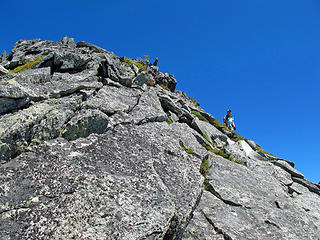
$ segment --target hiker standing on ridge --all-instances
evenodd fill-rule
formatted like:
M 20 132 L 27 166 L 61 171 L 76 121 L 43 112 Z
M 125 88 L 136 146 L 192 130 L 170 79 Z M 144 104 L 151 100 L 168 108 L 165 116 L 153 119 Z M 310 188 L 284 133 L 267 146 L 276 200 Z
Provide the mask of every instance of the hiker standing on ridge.
M 224 125 L 227 126 L 228 129 L 231 130 L 236 130 L 235 123 L 234 124 L 234 119 L 231 114 L 231 110 L 230 109 L 227 111 L 227 115 L 224 118 Z

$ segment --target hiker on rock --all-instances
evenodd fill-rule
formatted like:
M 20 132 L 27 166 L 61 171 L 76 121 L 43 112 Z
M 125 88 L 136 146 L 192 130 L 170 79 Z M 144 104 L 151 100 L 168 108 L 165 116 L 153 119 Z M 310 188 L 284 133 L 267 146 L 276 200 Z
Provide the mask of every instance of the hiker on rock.
M 227 111 L 227 115 L 224 118 L 224 125 L 227 126 L 228 129 L 231 130 L 236 130 L 235 123 L 234 124 L 234 119 L 231 114 L 231 110 L 230 109 Z

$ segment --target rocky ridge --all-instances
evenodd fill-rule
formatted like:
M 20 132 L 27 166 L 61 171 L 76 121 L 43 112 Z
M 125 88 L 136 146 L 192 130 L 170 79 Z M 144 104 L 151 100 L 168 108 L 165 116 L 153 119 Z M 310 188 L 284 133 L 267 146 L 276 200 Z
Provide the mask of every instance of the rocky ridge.
M 263 239 L 320 239 L 320 186 L 305 179 L 303 175 L 295 169 L 293 162 L 273 156 L 263 151 L 259 145 L 228 130 L 212 116 L 204 111 L 194 99 L 175 89 L 177 82 L 173 75 L 162 73 L 146 59 L 132 59 L 118 56 L 97 46 L 81 41 L 76 44 L 72 38 L 65 37 L 59 42 L 32 40 L 18 41 L 8 56 L 4 51 L 0 59 L 0 239 L 204 239 L 230 239 L 234 240 Z

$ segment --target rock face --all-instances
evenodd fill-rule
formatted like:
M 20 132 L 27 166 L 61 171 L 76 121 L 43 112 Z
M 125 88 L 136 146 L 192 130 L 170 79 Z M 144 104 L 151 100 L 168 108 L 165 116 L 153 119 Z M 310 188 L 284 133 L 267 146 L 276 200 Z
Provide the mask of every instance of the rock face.
M 320 239 L 320 187 L 304 178 L 295 168 L 292 162 L 269 155 L 251 140 L 243 138 L 223 127 L 216 119 L 199 107 L 198 103 L 181 91 L 175 91 L 176 81 L 172 75 L 163 73 L 147 61 L 120 57 L 99 47 L 82 41 L 76 44 L 72 38 L 65 37 L 58 42 L 35 40 L 25 40 L 17 42 L 9 55 L 3 58 L 4 73 L 0 78 L 0 239 L 194 239 L 230 239 L 234 240 L 269 239 Z

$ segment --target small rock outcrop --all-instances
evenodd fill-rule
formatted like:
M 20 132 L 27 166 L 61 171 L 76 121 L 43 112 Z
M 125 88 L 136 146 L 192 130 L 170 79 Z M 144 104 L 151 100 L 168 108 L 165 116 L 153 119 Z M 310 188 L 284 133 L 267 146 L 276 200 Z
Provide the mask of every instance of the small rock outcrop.
M 175 89 L 177 82 L 173 75 L 161 72 L 147 60 L 122 57 L 89 43 L 81 41 L 76 44 L 73 38 L 64 37 L 61 41 L 22 40 L 17 42 L 8 56 L 1 59 L 0 74 L 0 239 L 119 239 L 124 240 L 147 239 L 223 239 L 234 240 L 261 239 L 265 240 L 276 239 L 320 239 L 320 187 L 304 178 L 303 174 L 294 169 L 294 163 L 267 153 L 258 144 L 227 129 L 212 116 L 201 108 L 196 100 Z

